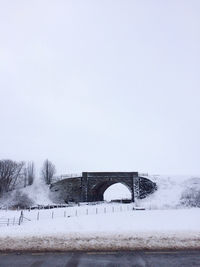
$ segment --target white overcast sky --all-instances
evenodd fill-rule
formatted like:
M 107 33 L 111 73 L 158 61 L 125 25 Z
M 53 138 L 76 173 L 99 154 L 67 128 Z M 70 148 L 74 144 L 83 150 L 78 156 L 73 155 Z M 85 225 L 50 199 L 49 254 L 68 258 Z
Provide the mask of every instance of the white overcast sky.
M 69 0 L 29 0 L 0 0 L 0 159 L 10 158 L 14 160 L 34 160 L 39 168 L 45 158 L 49 158 L 56 165 L 58 174 L 63 173 L 85 171 L 136 171 L 165 174 L 200 174 L 200 0 L 170 0 L 166 1 L 140 0 L 90 0 Z

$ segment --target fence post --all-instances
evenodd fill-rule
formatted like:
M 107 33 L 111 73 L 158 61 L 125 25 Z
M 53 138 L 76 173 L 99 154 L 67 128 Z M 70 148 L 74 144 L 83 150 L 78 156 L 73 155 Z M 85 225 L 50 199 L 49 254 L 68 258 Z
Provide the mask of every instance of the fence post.
M 98 212 L 98 208 L 96 208 L 96 215 Z
M 120 212 L 122 212 L 122 206 L 120 206 Z
M 76 208 L 75 216 L 77 216 L 78 215 L 77 210 Z
M 88 209 L 86 209 L 86 215 L 88 215 Z
M 112 212 L 114 212 L 114 207 L 112 207 Z
M 37 220 L 39 220 L 39 212 L 38 210 L 37 216 Z
M 106 207 L 104 207 L 104 213 L 106 213 Z
M 19 226 L 23 220 L 23 212 L 22 210 L 19 218 Z
M 52 210 L 52 220 L 54 217 L 54 212 Z
M 64 211 L 64 217 L 66 217 L 66 211 Z
M 15 216 L 13 219 L 13 226 L 15 223 Z
M 7 226 L 9 226 L 9 217 L 8 219 Z

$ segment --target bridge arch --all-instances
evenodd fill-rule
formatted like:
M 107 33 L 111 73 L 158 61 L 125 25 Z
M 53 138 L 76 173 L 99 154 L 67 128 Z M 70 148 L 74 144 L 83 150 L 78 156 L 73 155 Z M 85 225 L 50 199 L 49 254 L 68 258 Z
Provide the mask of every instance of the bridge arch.
M 105 191 L 113 185 L 116 184 L 120 184 L 125 186 L 129 191 L 132 196 L 132 192 L 129 184 L 123 181 L 122 182 L 116 181 L 100 181 L 100 182 L 96 184 L 91 188 L 89 193 L 93 198 L 93 199 L 89 201 L 103 201 L 104 199 L 104 195 Z
M 110 186 L 104 191 L 103 196 L 104 201 L 108 201 L 121 200 L 131 200 L 131 191 L 129 187 L 123 183 L 116 183 Z
M 106 189 L 112 185 L 116 183 L 121 183 L 128 187 L 130 189 L 131 193 L 131 198 L 133 202 L 134 200 L 134 182 L 137 177 L 138 179 L 138 173 L 130 172 L 88 172 L 82 174 L 82 201 L 86 201 L 90 202 L 94 201 L 103 201 L 103 195 Z

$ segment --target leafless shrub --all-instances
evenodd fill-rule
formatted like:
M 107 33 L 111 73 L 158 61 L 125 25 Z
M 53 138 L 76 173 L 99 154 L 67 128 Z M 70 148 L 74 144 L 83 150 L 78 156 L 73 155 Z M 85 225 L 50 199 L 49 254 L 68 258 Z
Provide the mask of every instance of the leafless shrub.
M 4 193 L 15 189 L 16 184 L 18 180 L 21 176 L 21 172 L 22 172 L 24 166 L 24 162 L 18 162 L 10 160 L 0 160 L 0 196 Z
M 32 201 L 28 195 L 18 190 L 17 190 L 13 196 L 11 201 L 10 202 L 9 207 L 12 208 L 18 208 L 23 209 L 28 208 L 32 206 L 33 206 L 34 202 Z
M 200 207 L 200 190 L 198 190 L 195 188 L 191 188 L 186 190 L 185 190 L 182 195 L 181 198 L 180 203 L 181 201 L 181 205 L 183 205 L 187 207 Z

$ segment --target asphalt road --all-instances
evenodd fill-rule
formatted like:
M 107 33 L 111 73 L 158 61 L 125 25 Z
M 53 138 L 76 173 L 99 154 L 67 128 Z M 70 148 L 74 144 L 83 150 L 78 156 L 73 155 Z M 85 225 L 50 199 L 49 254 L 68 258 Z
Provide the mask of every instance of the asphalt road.
M 0 253 L 0 267 L 24 267 L 22 266 L 31 267 L 77 267 L 104 267 L 102 266 L 111 267 L 130 266 L 145 267 L 180 267 L 178 266 L 185 267 L 196 266 L 200 267 L 200 251 L 134 251 L 128 252 L 74 252 L 52 253 L 23 253 L 19 254 L 15 253 Z

